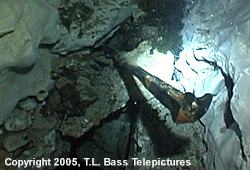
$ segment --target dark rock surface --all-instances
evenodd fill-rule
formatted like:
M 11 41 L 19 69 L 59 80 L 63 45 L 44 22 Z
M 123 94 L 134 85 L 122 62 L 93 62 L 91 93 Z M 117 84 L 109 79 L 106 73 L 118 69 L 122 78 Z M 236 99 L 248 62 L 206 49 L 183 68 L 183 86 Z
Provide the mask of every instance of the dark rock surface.
M 125 86 L 118 73 L 114 68 L 111 58 L 106 60 L 103 53 L 94 53 L 85 57 L 78 54 L 64 58 L 59 59 L 55 61 L 57 66 L 53 71 L 56 86 L 51 90 L 43 111 L 44 115 L 53 114 L 57 115 L 61 121 L 60 122 L 59 131 L 61 131 L 64 136 L 71 136 L 78 138 L 90 129 L 90 128 L 99 124 L 101 120 L 108 116 L 109 114 L 118 110 L 125 106 L 128 99 L 128 97 Z M 58 65 L 59 62 L 62 65 Z
M 103 163 L 103 158 L 110 158 L 115 160 L 119 160 L 120 159 L 125 160 L 127 159 L 128 149 L 130 130 L 130 120 L 128 114 L 121 114 L 117 115 L 113 115 L 111 120 L 109 117 L 108 120 L 103 124 L 99 127 L 93 131 L 93 135 L 89 136 L 83 136 L 79 141 L 80 146 L 76 148 L 76 152 L 79 159 L 84 158 L 84 157 L 95 158 L 95 162 Z M 104 169 L 120 169 L 117 167 L 110 167 L 100 166 Z

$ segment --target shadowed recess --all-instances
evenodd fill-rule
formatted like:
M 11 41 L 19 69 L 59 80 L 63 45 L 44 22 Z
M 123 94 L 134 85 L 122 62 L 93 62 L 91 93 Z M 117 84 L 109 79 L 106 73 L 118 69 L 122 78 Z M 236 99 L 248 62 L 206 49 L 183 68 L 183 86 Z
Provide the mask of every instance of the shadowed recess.
M 148 133 L 151 138 L 154 148 L 155 154 L 160 157 L 163 157 L 177 155 L 182 153 L 185 152 L 190 142 L 190 140 L 189 139 L 178 135 L 172 132 L 170 128 L 163 122 L 165 121 L 160 120 L 158 116 L 158 112 L 152 108 L 149 104 L 146 103 L 142 105 L 142 106 L 140 114 L 142 119 L 143 124 L 145 127 Z

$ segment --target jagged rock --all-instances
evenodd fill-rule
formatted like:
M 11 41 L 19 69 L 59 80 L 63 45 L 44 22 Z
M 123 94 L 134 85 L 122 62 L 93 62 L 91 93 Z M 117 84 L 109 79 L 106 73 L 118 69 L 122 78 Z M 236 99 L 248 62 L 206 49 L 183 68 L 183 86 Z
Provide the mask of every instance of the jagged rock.
M 4 124 L 5 129 L 8 131 L 16 131 L 14 132 L 20 131 L 26 129 L 30 126 L 31 126 L 32 122 L 32 118 L 31 114 L 25 111 L 17 109 L 15 109 L 12 113 L 10 118 L 8 119 L 7 120 Z
M 138 47 L 138 45 L 142 42 L 146 40 L 152 40 L 157 37 L 158 33 L 159 33 L 158 28 L 159 27 L 154 26 L 150 26 L 144 25 L 144 23 L 140 20 L 141 21 L 131 20 L 128 19 L 127 21 L 123 23 L 121 27 L 117 32 L 111 39 L 108 43 L 108 47 L 115 51 L 130 51 Z
M 59 129 L 62 133 L 62 135 L 67 136 L 71 136 L 77 138 L 78 138 L 88 131 L 93 125 L 93 124 L 88 122 L 84 116 L 80 117 L 70 117 L 66 120 L 62 122 L 59 128 Z
M 56 127 L 57 123 L 57 119 L 53 115 L 49 114 L 45 116 L 46 115 L 41 114 L 41 109 L 38 109 L 35 113 L 34 115 L 33 122 L 31 129 L 39 131 L 41 130 L 45 130 L 49 131 L 54 128 Z M 40 105 L 39 107 L 41 107 Z
M 28 133 L 24 133 L 23 132 L 19 133 L 16 133 L 8 136 L 3 139 L 2 143 L 4 148 L 9 152 L 15 151 L 17 149 L 23 147 L 29 143 L 30 141 Z
M 46 89 L 39 91 L 35 96 L 38 101 L 41 102 L 45 100 L 45 99 L 48 95 L 48 90 Z
M 192 164 L 190 167 L 192 169 L 202 169 L 203 167 L 201 160 L 206 150 L 205 146 L 203 143 L 204 128 L 198 121 L 193 124 L 186 124 L 178 125 L 173 122 L 170 111 L 165 107 L 158 101 L 151 96 L 147 95 L 147 102 L 141 105 L 140 109 L 138 114 L 140 115 L 137 122 L 135 132 L 133 137 L 136 142 L 135 151 L 130 153 L 130 157 L 145 158 L 151 160 L 156 159 L 159 157 L 168 157 L 169 159 L 176 160 L 185 158 L 186 159 L 191 160 Z
M 50 67 L 50 57 L 48 53 L 44 53 L 45 50 L 38 50 L 37 47 L 41 44 L 49 44 L 54 43 L 59 39 L 60 35 L 57 25 L 59 21 L 58 11 L 49 5 L 47 1 L 33 0 L 2 0 L 0 3 L 0 14 L 5 19 L 1 19 L 0 24 L 0 49 L 1 53 L 0 64 L 0 92 L 0 124 L 2 124 L 7 118 L 19 100 L 34 95 L 47 87 Z M 40 51 L 44 51 L 41 54 Z
M 113 61 L 109 59 L 106 58 L 104 54 L 103 54 L 99 56 L 94 56 L 93 59 L 98 63 L 105 65 L 113 65 Z
M 78 50 L 84 47 L 94 46 L 98 40 L 99 40 L 127 18 L 132 15 L 139 9 L 128 0 L 120 0 L 100 1 L 96 2 L 91 0 L 87 0 L 83 2 L 79 1 L 68 1 L 68 3 L 64 3 L 59 10 L 62 22 L 62 23 L 67 30 L 61 32 L 65 32 L 60 41 L 53 49 L 54 52 L 65 53 L 72 51 Z
M 41 132 L 35 131 L 31 131 L 33 132 L 32 135 L 33 141 L 34 143 L 32 148 L 24 151 L 20 157 L 18 158 L 23 159 L 31 159 L 34 157 L 39 158 L 48 156 L 54 152 L 56 148 L 56 132 L 55 130 L 49 131 L 49 132 L 45 130 L 46 131 L 39 131 Z
M 53 56 L 46 50 L 41 50 L 43 51 L 38 51 L 37 58 L 33 68 L 25 74 L 23 74 L 11 72 L 6 73 L 4 76 L 0 77 L 1 86 L 0 89 L 1 93 L 0 94 L 0 112 L 1 110 L 0 119 L 0 124 L 10 116 L 11 111 L 15 106 L 19 100 L 27 97 L 28 96 L 36 95 L 38 92 L 43 90 L 47 88 L 47 87 L 50 83 L 49 79 L 50 77 L 50 63 L 51 59 Z
M 55 85 L 58 90 L 59 88 L 59 90 L 64 86 L 67 84 L 72 83 L 71 81 L 66 78 L 62 78 L 64 77 L 61 78 L 57 80 Z
M 159 28 L 155 26 L 142 25 L 142 31 L 141 29 L 142 33 L 141 31 L 142 36 L 141 34 L 143 40 L 149 39 L 155 37 L 157 35 L 158 31 Z
M 33 109 L 37 106 L 37 102 L 32 98 L 28 98 L 24 100 L 20 102 L 19 102 L 18 106 L 22 109 L 26 111 L 29 111 Z
M 84 60 L 81 55 L 76 54 L 72 57 L 62 58 L 63 62 L 57 62 L 62 64 L 54 70 L 58 76 L 56 82 L 56 88 L 50 91 L 50 94 L 43 109 L 44 114 L 57 114 L 61 119 L 59 130 L 66 136 L 72 136 L 77 138 L 87 132 L 90 128 L 99 124 L 101 120 L 105 118 L 109 115 L 125 106 L 128 100 L 128 96 L 125 85 L 120 77 L 118 72 L 113 69 L 113 62 L 108 59 L 104 59 L 103 53 L 99 55 L 94 53 L 92 58 L 91 55 Z M 102 57 L 103 59 L 98 59 Z
M 207 144 L 208 150 L 204 158 L 204 164 L 207 169 L 211 170 L 228 169 L 232 170 L 237 169 L 250 169 L 250 154 L 249 116 L 249 110 L 247 106 L 247 101 L 249 101 L 249 61 L 249 45 L 249 24 L 250 19 L 249 11 L 250 1 L 246 0 L 236 2 L 232 1 L 225 3 L 225 1 L 206 0 L 202 2 L 190 3 L 186 9 L 191 9 L 187 17 L 183 20 L 184 24 L 184 28 L 182 32 L 186 62 L 191 63 L 194 69 L 201 71 L 205 62 L 200 62 L 195 66 L 194 62 L 198 62 L 194 58 L 189 56 L 195 55 L 200 59 L 204 58 L 210 61 L 214 61 L 227 75 L 232 78 L 232 82 L 226 81 L 225 77 L 220 76 L 220 72 L 213 64 L 206 74 L 203 82 L 189 74 L 187 78 L 180 78 L 190 87 L 197 87 L 197 93 L 201 94 L 210 89 L 214 94 L 219 94 L 213 100 L 212 104 L 206 115 L 201 119 L 206 129 L 204 139 Z M 186 68 L 181 70 L 187 73 Z
M 33 64 L 36 57 L 34 55 L 37 51 L 36 49 L 40 43 L 48 44 L 56 42 L 58 40 L 59 36 L 56 26 L 58 22 L 58 12 L 54 9 L 45 1 L 34 0 L 34 1 L 15 0 L 11 1 L 3 0 L 1 3 L 1 16 L 6 16 L 8 19 L 1 20 L 1 25 L 0 29 L 1 37 L 1 42 L 0 46 L 3 52 L 1 56 L 1 61 L 0 70 L 1 72 L 6 69 L 10 67 L 27 67 Z M 38 13 L 41 15 L 34 15 Z M 12 10 L 14 6 L 15 10 Z
M 45 131 L 41 130 L 43 131 L 34 131 L 32 132 L 33 138 L 33 147 L 30 148 L 25 150 L 18 158 L 18 159 L 25 160 L 29 160 L 34 158 L 34 157 L 38 159 L 46 158 L 50 158 L 52 160 L 55 158 L 69 157 L 70 150 L 70 146 L 69 142 L 62 140 L 61 136 L 54 130 L 49 131 Z M 50 167 L 46 166 L 40 168 L 45 170 L 49 169 L 53 169 L 56 167 Z
M 26 131 L 29 135 L 29 139 L 30 137 L 32 139 L 32 143 L 30 143 L 29 147 L 24 150 L 23 151 L 19 156 L 18 154 L 18 159 L 26 160 L 27 159 L 31 159 L 35 157 L 38 158 L 46 158 L 61 157 L 66 155 L 69 151 L 70 146 L 68 142 L 62 140 L 61 136 L 58 133 L 55 129 L 56 129 L 57 122 L 56 117 L 55 117 L 51 115 L 42 115 L 41 113 L 41 109 L 42 107 L 40 103 L 37 108 L 34 110 L 33 115 L 33 122 L 32 126 L 27 129 Z M 18 136 L 18 133 L 13 135 Z M 65 146 L 61 147 L 63 143 L 64 145 Z M 45 167 L 45 169 L 47 168 L 49 167 Z

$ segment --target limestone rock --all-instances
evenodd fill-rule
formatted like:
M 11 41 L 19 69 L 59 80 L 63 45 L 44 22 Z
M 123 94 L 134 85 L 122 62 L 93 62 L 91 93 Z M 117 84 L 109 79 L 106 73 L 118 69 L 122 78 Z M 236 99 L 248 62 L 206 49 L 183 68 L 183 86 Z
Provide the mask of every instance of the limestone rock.
M 86 119 L 86 118 L 82 116 L 83 117 L 71 117 L 61 123 L 61 127 L 60 125 L 59 129 L 62 133 L 62 135 L 67 136 L 71 136 L 77 138 L 78 138 L 89 130 L 93 125 L 93 123 L 89 123 Z
M 58 15 L 56 10 L 51 7 L 44 1 L 33 0 L 23 1 L 12 0 L 10 1 L 5 0 L 0 2 L 4 5 L 1 5 L 1 12 L 5 15 L 10 17 L 4 20 L 0 21 L 1 26 L 0 31 L 5 36 L 1 36 L 1 40 L 0 47 L 2 52 L 1 59 L 0 71 L 7 69 L 10 67 L 25 67 L 29 66 L 34 63 L 36 56 L 35 57 L 36 49 L 41 42 L 47 44 L 56 42 L 58 40 L 59 36 L 56 26 L 58 22 Z M 9 34 L 4 34 L 7 32 Z
M 50 93 L 43 108 L 43 114 L 57 114 L 61 120 L 59 129 L 63 135 L 77 138 L 84 134 L 92 127 L 97 125 L 112 113 L 119 110 L 125 106 L 129 98 L 124 84 L 118 72 L 114 68 L 111 59 L 104 59 L 105 56 L 99 56 L 98 59 L 91 59 L 95 57 L 95 54 L 88 56 L 89 59 L 85 59 L 80 55 L 75 54 L 73 57 L 61 58 L 64 62 L 58 62 L 63 64 L 54 70 L 61 77 L 57 77 L 56 83 L 56 87 L 50 91 Z
M 7 120 L 4 124 L 4 126 L 7 131 L 15 131 L 15 132 L 23 130 L 29 127 L 32 123 L 32 119 L 31 114 L 21 110 L 15 109 L 12 113 L 10 118 L 8 119 Z
M 2 143 L 4 148 L 9 152 L 15 151 L 17 149 L 22 147 L 26 145 L 30 142 L 29 135 L 26 133 L 17 133 L 12 135 L 11 135 L 4 138 Z
M 236 120 L 239 124 L 239 127 L 241 131 L 242 135 L 242 142 L 244 149 L 242 152 L 247 156 L 249 163 L 250 161 L 250 137 L 249 133 L 250 127 L 249 123 L 250 121 L 250 117 L 249 119 L 250 114 L 248 106 L 249 98 L 250 100 L 249 86 L 248 86 L 250 82 L 250 74 L 244 74 L 244 73 L 240 75 L 239 79 L 238 79 L 234 89 L 234 95 L 232 99 L 232 103 L 231 108 L 233 112 L 233 115 Z M 250 162 L 249 165 L 250 167 Z
M 135 6 L 131 4 L 129 0 L 119 0 L 101 1 L 97 1 L 87 0 L 83 2 L 79 1 L 70 1 L 66 4 L 62 4 L 61 10 L 59 9 L 62 22 L 64 26 L 64 30 L 67 28 L 67 30 L 62 32 L 65 32 L 60 41 L 53 49 L 54 52 L 65 53 L 72 51 L 78 50 L 84 47 L 94 46 L 97 41 L 107 34 L 114 28 L 138 10 Z
M 19 158 L 20 159 L 32 159 L 33 157 L 40 158 L 45 157 L 49 157 L 54 151 L 55 153 L 56 145 L 56 131 L 54 130 L 50 131 L 40 131 L 38 134 L 38 131 L 33 131 L 32 136 L 33 134 L 33 139 L 35 144 L 32 148 L 25 150 Z
M 157 157 L 168 157 L 169 159 L 176 160 L 185 158 L 191 160 L 192 164 L 189 169 L 203 169 L 200 161 L 204 154 L 206 150 L 205 146 L 202 141 L 203 141 L 204 129 L 200 122 L 196 122 L 192 124 L 177 124 L 173 122 L 170 111 L 165 107 L 158 101 L 151 96 L 148 95 L 146 103 L 140 105 L 139 116 L 137 121 L 135 133 L 133 137 L 137 144 L 134 153 L 129 156 L 133 157 L 151 159 L 157 159 Z M 146 91 L 139 86 L 143 93 Z
M 0 77 L 0 83 L 1 81 L 0 89 L 1 93 L 0 94 L 0 124 L 9 117 L 12 110 L 18 102 L 19 100 L 36 94 L 40 91 L 46 89 L 49 84 L 50 72 L 50 63 L 52 56 L 47 50 L 41 50 L 43 51 L 38 51 L 38 56 L 39 56 L 36 61 L 33 68 L 26 73 L 25 74 L 21 74 L 17 72 L 8 72 Z
M 37 106 L 37 102 L 32 98 L 28 98 L 24 100 L 20 102 L 19 102 L 18 106 L 22 109 L 26 111 L 29 111 L 33 109 Z
M 42 115 L 40 110 L 39 108 L 37 112 L 35 112 L 34 117 L 33 123 L 31 127 L 34 131 L 49 131 L 56 127 L 57 123 L 57 119 L 54 116 L 50 115 L 45 115 L 47 116 Z
M 206 169 L 216 170 L 223 169 L 250 169 L 250 128 L 249 123 L 250 119 L 248 106 L 249 96 L 249 85 L 250 80 L 249 71 L 249 56 L 249 50 L 250 46 L 249 41 L 250 36 L 249 31 L 250 15 L 249 11 L 250 1 L 246 0 L 240 1 L 232 1 L 225 3 L 225 1 L 206 0 L 202 2 L 191 3 L 187 8 L 191 9 L 189 14 L 184 20 L 185 24 L 182 33 L 183 36 L 184 52 L 186 48 L 186 56 L 191 56 L 195 54 L 200 59 L 204 58 L 210 61 L 216 62 L 233 81 L 231 85 L 231 89 L 226 89 L 224 80 L 218 77 L 222 76 L 216 76 L 214 66 L 209 75 L 210 81 L 202 83 L 198 86 L 206 88 L 199 88 L 198 93 L 203 93 L 205 89 L 211 89 L 211 91 L 218 95 L 214 99 L 210 108 L 202 120 L 206 128 L 206 133 L 204 138 L 208 148 L 205 158 Z M 228 114 L 231 114 L 233 120 L 231 124 L 227 124 Z M 228 103 L 229 99 L 231 112 L 224 113 Z M 192 77 L 190 76 L 185 80 L 188 82 L 197 82 L 197 78 L 192 81 L 187 81 Z M 228 96 L 227 90 L 232 90 L 232 96 Z M 190 58 L 185 61 L 192 63 Z M 198 65 L 192 68 L 200 67 Z M 199 49 L 197 51 L 193 49 Z
M 0 2 L 0 47 L 1 54 L 0 61 L 0 112 L 0 124 L 2 124 L 19 100 L 35 94 L 47 86 L 50 56 L 44 53 L 42 55 L 37 48 L 40 44 L 46 44 L 55 43 L 58 39 L 60 35 L 57 25 L 59 21 L 59 18 L 57 10 L 50 6 L 47 1 L 33 0 L 4 0 Z
M 40 91 L 35 95 L 37 96 L 35 96 L 38 101 L 41 102 L 45 100 L 45 99 L 48 95 L 48 91 L 49 90 L 45 89 Z

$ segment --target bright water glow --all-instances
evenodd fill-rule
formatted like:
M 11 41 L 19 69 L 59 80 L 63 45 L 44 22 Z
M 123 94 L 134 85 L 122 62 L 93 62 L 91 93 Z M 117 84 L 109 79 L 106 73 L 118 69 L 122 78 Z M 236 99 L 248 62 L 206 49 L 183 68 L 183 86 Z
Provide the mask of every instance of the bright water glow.
M 178 61 L 175 63 L 175 67 L 179 70 L 181 71 L 181 75 L 180 82 L 187 92 L 195 92 L 196 95 L 199 96 L 203 95 L 205 93 L 217 93 L 217 92 L 218 87 L 216 87 L 222 83 L 219 82 L 223 82 L 223 78 L 219 71 L 214 70 L 214 67 L 203 61 L 197 61 L 195 58 L 202 60 L 205 58 L 212 61 L 210 58 L 212 55 L 209 49 L 197 50 L 193 50 L 193 48 L 186 48 L 188 49 L 184 50 L 180 53 L 180 57 Z
M 148 72 L 156 76 L 166 82 L 170 82 L 174 71 L 174 56 L 170 51 L 166 53 L 168 54 L 161 53 L 156 50 L 155 50 L 153 54 L 145 54 L 148 56 L 140 57 L 137 60 L 137 64 Z
M 211 56 L 214 56 L 211 51 L 207 48 L 195 50 L 194 45 L 190 44 L 190 46 L 186 45 L 184 50 L 180 54 L 179 59 L 175 62 L 175 56 L 168 50 L 167 54 L 161 53 L 156 50 L 154 50 L 153 54 L 150 54 L 150 50 L 152 47 L 146 43 L 142 43 L 137 49 L 129 53 L 127 56 L 129 58 L 129 62 L 138 65 L 153 75 L 161 79 L 175 88 L 183 92 L 195 92 L 195 95 L 200 96 L 206 93 L 217 93 L 218 86 L 223 82 L 223 78 L 219 71 L 214 70 L 214 67 L 210 65 L 205 62 L 197 61 L 194 56 L 200 60 L 205 58 L 212 61 Z M 173 74 L 177 74 L 178 80 L 172 80 Z
M 153 54 L 150 54 L 149 52 L 150 47 L 149 49 L 143 49 L 142 51 L 134 62 L 135 62 L 135 64 L 139 66 L 148 72 L 164 81 L 169 84 L 173 84 L 175 82 L 171 80 L 171 79 L 174 72 L 174 56 L 170 51 L 166 53 L 168 54 L 161 53 L 156 50 L 155 49 Z M 143 85 L 136 77 L 134 77 L 136 81 L 137 84 L 143 93 L 144 97 L 149 100 L 153 98 L 153 96 Z

